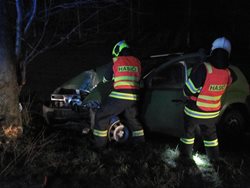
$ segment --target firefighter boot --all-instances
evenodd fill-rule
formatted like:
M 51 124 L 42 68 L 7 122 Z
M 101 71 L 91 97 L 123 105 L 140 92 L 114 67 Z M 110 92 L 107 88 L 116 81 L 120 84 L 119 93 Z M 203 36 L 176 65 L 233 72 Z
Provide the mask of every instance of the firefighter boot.
M 176 161 L 177 162 L 177 166 L 182 167 L 188 167 L 188 169 L 193 169 L 190 171 L 197 171 L 195 170 L 197 167 L 194 160 L 193 159 L 192 153 L 193 149 L 193 144 L 185 144 L 181 142 L 179 145 L 179 152 L 180 152 L 179 156 Z
M 91 138 L 88 140 L 90 140 L 88 149 L 97 153 L 101 153 L 107 149 L 107 137 L 102 137 L 96 136 L 92 134 L 91 133 Z
M 182 158 L 193 159 L 192 154 L 193 148 L 193 144 L 185 144 L 181 142 L 179 145 L 179 150 L 180 154 L 179 157 Z
M 143 150 L 145 147 L 145 143 L 146 145 L 144 136 L 140 136 L 138 137 L 133 137 L 132 140 L 132 145 L 133 149 L 138 151 L 139 150 Z
M 226 171 L 228 167 L 229 164 L 223 159 L 219 156 L 219 147 L 217 146 L 215 147 L 206 147 L 206 153 L 212 165 L 216 171 L 219 171 L 219 168 L 221 172 Z
M 214 161 L 219 160 L 219 147 L 217 146 L 213 147 L 205 147 L 206 153 L 210 161 Z
M 139 136 L 137 137 L 132 137 L 132 140 L 133 144 L 136 144 L 134 145 L 139 144 L 144 144 L 145 142 L 145 137 L 143 136 Z

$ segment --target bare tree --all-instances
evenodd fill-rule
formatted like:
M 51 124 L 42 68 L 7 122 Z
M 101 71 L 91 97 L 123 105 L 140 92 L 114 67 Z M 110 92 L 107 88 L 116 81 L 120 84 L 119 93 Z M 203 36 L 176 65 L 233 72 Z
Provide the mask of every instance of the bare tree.
M 18 85 L 16 79 L 16 71 L 14 51 L 14 47 L 12 41 L 12 37 L 10 33 L 10 25 L 8 21 L 7 12 L 7 5 L 5 0 L 0 0 L 0 59 L 0 123 L 2 128 L 0 132 L 10 138 L 15 138 L 22 133 L 22 128 L 21 115 L 19 111 L 18 102 L 18 96 L 19 90 Z
M 95 35 L 101 32 L 100 27 L 104 28 L 105 26 L 114 24 L 120 20 L 123 15 L 124 17 L 125 12 L 129 13 L 129 0 L 120 1 L 118 0 L 79 0 L 65 1 L 66 3 L 59 2 L 52 0 L 44 0 L 39 2 L 37 9 L 33 6 L 31 6 L 32 12 L 36 10 L 36 18 L 34 26 L 32 29 L 32 34 L 27 35 L 25 31 L 23 38 L 22 38 L 25 48 L 24 67 L 32 61 L 39 55 L 50 49 L 54 48 L 60 45 L 65 42 L 72 41 L 73 38 L 76 37 L 78 42 L 82 41 L 84 43 L 86 40 L 86 36 L 84 39 L 84 33 L 89 33 L 85 35 Z M 112 14 L 112 11 L 117 7 L 124 11 L 119 11 L 119 15 L 114 16 L 116 17 L 111 17 L 111 19 L 101 20 L 101 13 L 107 15 L 108 13 Z M 33 1 L 32 5 L 36 5 L 35 0 Z
M 0 0 L 0 122 L 2 129 L 2 136 L 4 135 L 10 138 L 16 138 L 22 134 L 22 124 L 21 115 L 19 109 L 19 96 L 21 88 L 26 83 L 26 66 L 40 54 L 69 40 L 74 36 L 78 36 L 81 40 L 84 38 L 81 32 L 87 30 L 92 32 L 90 33 L 100 32 L 100 28 L 106 25 L 111 25 L 119 20 L 123 16 L 124 18 L 124 12 L 129 12 L 129 1 L 109 0 L 74 0 L 70 1 L 56 0 L 45 0 L 41 1 L 33 0 L 28 1 L 22 0 L 11 0 L 13 1 Z M 13 23 L 10 23 L 8 16 L 13 15 L 12 13 L 8 15 L 7 6 L 11 4 L 13 12 L 13 5 L 15 5 L 16 18 L 15 21 L 15 42 L 13 43 L 12 33 L 8 31 L 8 28 L 13 27 Z M 103 20 L 100 14 L 103 10 L 107 14 L 112 11 L 108 10 L 113 7 L 122 7 L 118 14 L 115 18 Z M 68 15 L 75 15 L 75 17 L 69 16 L 67 17 L 67 12 L 71 12 Z M 11 45 L 15 43 L 15 47 Z

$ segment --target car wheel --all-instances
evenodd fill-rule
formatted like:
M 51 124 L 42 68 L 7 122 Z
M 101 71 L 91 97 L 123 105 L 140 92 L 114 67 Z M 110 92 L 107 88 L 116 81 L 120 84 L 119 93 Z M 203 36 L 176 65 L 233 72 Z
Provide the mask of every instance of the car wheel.
M 129 129 L 120 122 L 120 120 L 118 120 L 114 122 L 110 125 L 108 132 L 108 135 L 109 141 L 113 141 L 117 142 L 122 143 L 126 142 L 129 138 L 130 134 Z
M 239 110 L 234 109 L 229 111 L 228 111 L 223 115 L 221 120 L 217 126 L 218 132 L 219 135 L 224 138 L 235 138 L 235 137 L 243 135 L 243 134 L 246 129 L 246 120 L 243 115 Z

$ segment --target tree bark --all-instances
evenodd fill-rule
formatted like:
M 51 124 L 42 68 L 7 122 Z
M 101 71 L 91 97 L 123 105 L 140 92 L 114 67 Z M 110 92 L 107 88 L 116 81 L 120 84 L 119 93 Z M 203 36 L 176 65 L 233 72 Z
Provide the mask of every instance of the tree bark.
M 11 32 L 10 34 L 8 19 L 7 14 L 7 7 L 6 0 L 0 0 L 0 126 L 1 136 L 5 136 L 12 139 L 16 138 L 22 134 L 22 128 L 21 113 L 19 110 L 19 88 L 17 82 L 14 49 Z

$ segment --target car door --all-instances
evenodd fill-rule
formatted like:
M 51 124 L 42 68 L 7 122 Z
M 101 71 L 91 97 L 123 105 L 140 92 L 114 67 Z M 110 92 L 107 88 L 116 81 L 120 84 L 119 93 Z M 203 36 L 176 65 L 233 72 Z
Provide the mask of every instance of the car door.
M 150 131 L 162 133 L 175 136 L 180 136 L 183 132 L 183 114 L 184 104 L 185 98 L 183 94 L 183 88 L 186 78 L 187 71 L 186 64 L 182 61 L 176 61 L 178 62 L 173 62 L 169 65 L 161 67 L 152 72 L 150 76 L 145 80 L 144 91 L 142 97 L 143 97 L 142 112 L 142 119 L 144 123 Z

